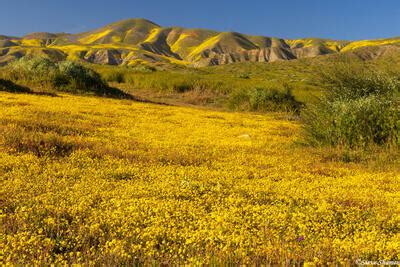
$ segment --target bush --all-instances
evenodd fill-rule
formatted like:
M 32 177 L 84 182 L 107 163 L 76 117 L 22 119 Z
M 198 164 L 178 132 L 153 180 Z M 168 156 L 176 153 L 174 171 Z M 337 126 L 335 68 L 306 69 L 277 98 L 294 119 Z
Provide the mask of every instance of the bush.
M 60 89 L 65 91 L 74 92 L 84 91 L 89 92 L 93 92 L 98 94 L 102 93 L 106 93 L 105 91 L 108 87 L 97 72 L 85 67 L 81 64 L 69 61 L 65 61 L 57 64 L 58 68 L 58 74 L 55 82 L 55 86 Z
M 243 79 L 250 79 L 250 74 L 242 74 L 238 75 L 238 78 Z
M 250 90 L 239 90 L 233 93 L 229 98 L 228 103 L 228 107 L 233 110 L 263 111 L 261 112 L 276 111 L 293 112 L 295 113 L 299 112 L 301 107 L 301 103 L 296 100 L 292 94 L 290 89 L 287 88 L 286 91 L 281 91 L 274 89 L 255 88 Z
M 338 146 L 353 148 L 366 148 L 372 145 L 399 145 L 400 119 L 400 114 L 398 94 L 399 83 L 397 78 L 377 71 L 364 69 L 360 70 L 356 68 L 352 70 L 347 66 L 339 67 L 335 70 L 323 75 L 323 79 L 329 85 L 329 89 L 325 95 L 314 104 L 309 106 L 303 114 L 307 139 L 311 144 Z
M 387 144 L 396 144 L 399 140 L 399 111 L 394 102 L 388 99 L 375 96 L 369 96 L 356 99 L 329 101 L 323 101 L 317 104 L 308 110 L 306 118 L 307 122 L 306 129 L 310 138 L 313 143 L 326 144 L 334 146 L 347 146 L 352 148 L 361 147 L 366 147 L 372 144 L 382 145 Z
M 131 68 L 133 69 L 133 70 L 137 72 L 148 73 L 154 72 L 158 70 L 155 67 L 147 65 L 141 64 L 138 65 Z
M 33 87 L 37 87 L 41 89 L 46 89 L 64 91 L 74 93 L 93 93 L 98 95 L 102 95 L 122 97 L 126 97 L 128 95 L 116 89 L 111 89 L 97 72 L 77 62 L 65 61 L 55 63 L 45 58 L 27 58 L 25 57 L 12 63 L 3 69 L 2 77 L 13 82 Z
M 46 58 L 32 58 L 24 57 L 8 65 L 3 72 L 3 77 L 14 82 L 38 86 L 47 88 L 52 87 L 57 76 L 57 65 L 53 62 Z

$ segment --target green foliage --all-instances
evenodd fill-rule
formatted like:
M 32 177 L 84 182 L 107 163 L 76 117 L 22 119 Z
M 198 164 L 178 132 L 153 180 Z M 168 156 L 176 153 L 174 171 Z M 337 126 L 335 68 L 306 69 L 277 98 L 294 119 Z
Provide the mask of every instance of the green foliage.
M 80 64 L 75 62 L 68 61 L 64 61 L 57 64 L 58 69 L 58 73 L 55 84 L 59 89 L 71 92 L 80 92 L 78 91 L 87 92 L 93 92 L 97 94 L 106 93 L 107 85 L 102 79 L 100 75 L 91 69 L 87 68 Z
M 155 67 L 144 64 L 139 64 L 135 66 L 132 69 L 137 72 L 148 73 L 155 72 L 157 69 Z
M 399 111 L 393 101 L 375 96 L 369 96 L 356 99 L 331 101 L 324 101 L 310 108 L 306 114 L 307 130 L 310 138 L 315 142 L 337 146 L 348 146 L 352 148 L 359 147 L 366 147 L 372 144 L 382 145 L 387 144 L 396 144 L 399 139 L 400 120 Z
M 2 71 L 3 77 L 16 83 L 27 85 L 31 85 L 49 88 L 53 86 L 54 82 L 57 78 L 57 64 L 46 58 L 40 58 L 36 57 L 32 58 L 24 57 L 20 59 L 15 61 L 10 64 Z
M 239 77 L 237 78 L 246 79 L 250 79 L 250 75 L 248 74 L 241 74 L 237 76 Z
M 103 77 L 107 82 L 111 82 L 124 83 L 125 81 L 125 77 L 123 72 L 119 71 L 111 71 L 113 72 L 109 72 L 103 75 Z
M 12 81 L 19 83 L 42 87 L 53 88 L 66 91 L 97 91 L 106 87 L 106 85 L 98 74 L 94 71 L 78 63 L 68 61 L 64 61 L 57 63 L 51 61 L 45 58 L 29 58 L 25 57 L 14 62 L 5 68 L 4 75 Z
M 229 89 L 228 84 L 216 79 L 210 79 L 205 76 L 194 73 L 175 72 L 161 71 L 151 73 L 130 73 L 124 76 L 127 83 L 135 88 L 155 90 L 161 92 L 172 92 L 181 93 L 193 90 L 198 90 L 200 91 L 207 90 L 218 93 L 226 93 Z
M 93 66 L 102 76 L 106 80 L 112 82 L 118 82 L 118 77 L 122 76 L 125 83 L 122 88 L 130 88 L 134 94 L 140 91 L 146 91 L 145 95 L 158 95 L 165 96 L 169 99 L 176 96 L 180 101 L 191 104 L 198 103 L 221 107 L 227 107 L 232 110 L 255 111 L 261 112 L 278 111 L 283 111 L 298 112 L 300 108 L 299 100 L 291 90 L 248 89 L 251 88 L 281 88 L 284 83 L 288 81 L 290 87 L 297 91 L 303 88 L 304 84 L 299 84 L 298 79 L 292 74 L 293 80 L 286 78 L 288 69 L 284 72 L 280 65 L 266 64 L 261 65 L 257 64 L 233 64 L 231 65 L 198 69 L 187 68 L 150 71 L 139 70 L 140 65 L 133 67 Z M 277 80 L 275 76 L 280 77 Z
M 337 64 L 331 69 L 321 72 L 322 82 L 324 84 L 329 88 L 329 92 L 327 96 L 332 100 L 345 100 L 356 99 L 373 95 L 384 97 L 390 97 L 397 94 L 400 83 L 399 82 L 399 77 L 394 76 L 386 72 L 368 69 L 354 64 Z
M 400 145 L 399 139 L 400 127 L 400 109 L 398 96 L 398 90 L 400 85 L 396 77 L 391 76 L 386 73 L 382 73 L 375 70 L 351 68 L 351 66 L 337 66 L 337 69 L 330 72 L 322 77 L 325 82 L 329 85 L 329 89 L 326 94 L 316 104 L 310 104 L 303 115 L 305 122 L 305 128 L 309 142 L 315 144 L 348 147 L 351 148 L 366 148 L 372 145 Z
M 44 58 L 29 58 L 25 57 L 5 67 L 1 73 L 1 77 L 14 83 L 36 88 L 43 90 L 54 90 L 75 93 L 92 93 L 98 95 L 103 95 L 115 97 L 121 97 L 125 98 L 130 96 L 120 90 L 115 88 L 110 88 L 107 84 L 97 72 L 77 62 L 63 61 L 56 63 Z M 15 88 L 9 90 L 20 91 L 22 87 L 11 86 L 9 81 L 7 88 Z M 6 88 L 4 80 L 0 85 L 0 86 Z
M 290 89 L 286 89 L 286 91 L 281 91 L 274 89 L 255 88 L 248 90 L 240 90 L 233 93 L 230 97 L 228 103 L 228 107 L 233 110 L 238 110 L 261 111 L 265 112 L 272 111 L 281 111 L 298 113 L 301 107 L 301 103 L 296 100 L 293 95 Z

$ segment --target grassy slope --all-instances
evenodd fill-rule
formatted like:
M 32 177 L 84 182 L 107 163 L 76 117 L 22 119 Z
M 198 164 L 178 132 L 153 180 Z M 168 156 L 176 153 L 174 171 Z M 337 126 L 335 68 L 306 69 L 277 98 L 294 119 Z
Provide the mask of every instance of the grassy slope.
M 193 68 L 172 68 L 168 66 L 158 67 L 158 71 L 146 73 L 141 72 L 136 69 L 108 66 L 90 65 L 104 76 L 103 77 L 112 81 L 112 77 L 118 74 L 124 77 L 125 83 L 113 85 L 145 98 L 164 102 L 206 105 L 216 107 L 224 107 L 230 95 L 234 92 L 257 88 L 266 88 L 283 90 L 286 84 L 292 88 L 295 96 L 301 102 L 308 103 L 325 90 L 326 86 L 320 82 L 320 74 L 338 64 L 345 63 L 359 64 L 379 69 L 395 71 L 400 69 L 400 57 L 396 54 L 390 54 L 381 59 L 365 61 L 351 53 L 346 53 L 322 57 L 288 61 L 284 61 L 268 63 L 240 63 L 209 67 L 197 69 Z M 173 89 L 181 86 L 192 86 L 190 90 L 182 94 L 177 92 Z
M 298 123 L 279 119 L 278 115 L 263 115 L 227 113 L 96 98 L 65 95 L 53 97 L 0 93 L 0 177 L 0 197 L 2 220 L 1 233 L 4 237 L 3 260 L 14 264 L 83 263 L 114 264 L 138 261 L 173 263 L 246 263 L 251 261 L 288 263 L 289 260 L 342 263 L 348 261 L 352 264 L 355 259 L 399 259 L 400 243 L 397 228 L 400 223 L 400 178 L 398 169 L 368 169 L 358 164 L 347 164 L 331 161 L 332 154 L 319 152 L 296 144 L 300 139 L 300 127 Z
M 297 100 L 306 103 L 312 101 L 324 91 L 327 86 L 320 82 L 320 74 L 344 62 L 346 63 L 359 64 L 385 70 L 396 71 L 400 70 L 400 57 L 397 50 L 390 50 L 396 47 L 388 48 L 380 59 L 367 60 L 370 54 L 382 53 L 380 48 L 376 47 L 363 50 L 357 53 L 345 53 L 323 56 L 325 57 L 308 58 L 297 60 L 272 62 L 268 64 L 262 63 L 240 63 L 209 67 L 199 68 L 184 67 L 176 64 L 172 65 L 167 63 L 157 64 L 142 63 L 134 67 L 87 64 L 92 68 L 99 72 L 103 77 L 114 86 L 140 97 L 159 102 L 165 102 L 175 104 L 182 104 L 199 105 L 217 108 L 227 108 L 231 97 L 236 92 L 241 92 L 258 88 L 285 90 L 286 85 L 292 89 Z M 76 49 L 76 54 L 80 51 L 78 46 L 71 45 L 69 49 Z M 108 47 L 108 45 L 96 44 L 95 47 Z M 31 54 L 39 53 L 39 50 L 32 49 Z M 269 41 L 259 37 L 257 42 Z M 179 41 L 179 36 L 177 40 L 165 40 L 172 43 Z M 157 71 L 150 71 L 151 67 L 156 67 Z M 177 32 L 178 37 L 181 33 L 182 29 Z M 53 54 L 56 59 L 60 54 Z M 114 83 L 118 80 L 123 83 Z
M 148 98 L 157 95 L 162 96 L 166 96 L 165 102 L 170 98 L 182 97 L 182 95 L 177 96 L 172 88 L 175 86 L 197 83 L 195 81 L 204 86 L 198 86 L 197 91 L 195 85 L 194 92 L 187 92 L 189 102 L 195 101 L 192 97 L 196 94 L 205 93 L 203 100 L 212 104 L 214 100 L 218 102 L 222 98 L 228 97 L 232 92 L 237 91 L 255 88 L 274 88 L 280 90 L 284 89 L 284 84 L 291 86 L 297 99 L 303 102 L 309 102 L 315 96 L 320 95 L 323 89 L 322 85 L 318 83 L 318 72 L 323 66 L 327 67 L 331 63 L 324 61 L 321 63 L 310 59 L 302 60 L 267 63 L 241 63 L 210 67 L 198 69 L 194 68 L 178 68 L 172 69 L 167 66 L 160 68 L 161 70 L 155 72 L 145 73 L 133 69 L 109 66 L 90 65 L 97 71 L 103 75 L 106 79 L 110 79 L 112 74 L 119 73 L 125 77 L 125 84 L 113 84 L 114 86 L 119 87 L 134 94 L 145 94 Z M 218 106 L 222 103 L 213 103 Z M 208 104 L 199 102 L 199 104 Z

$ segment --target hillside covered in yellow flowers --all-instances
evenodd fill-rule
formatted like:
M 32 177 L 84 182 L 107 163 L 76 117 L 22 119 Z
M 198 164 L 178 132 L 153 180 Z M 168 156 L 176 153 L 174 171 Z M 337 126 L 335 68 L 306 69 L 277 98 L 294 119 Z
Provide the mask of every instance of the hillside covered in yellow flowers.
M 333 149 L 318 149 L 303 145 L 301 123 L 286 114 L 276 113 L 263 114 L 226 112 L 100 98 L 92 96 L 17 94 L 0 92 L 0 196 L 1 236 L 0 260 L 11 265 L 61 265 L 82 264 L 86 265 L 183 264 L 197 265 L 208 264 L 277 264 L 312 263 L 353 264 L 356 259 L 400 259 L 400 178 L 398 165 L 376 154 L 373 164 L 367 164 L 355 154 L 347 154 L 345 159 Z
M 73 60 L 98 64 L 121 65 L 135 65 L 143 62 L 150 63 L 172 63 L 180 65 L 200 67 L 214 65 L 221 65 L 240 62 L 268 62 L 306 58 L 339 53 L 343 52 L 354 53 L 362 59 L 378 58 L 387 54 L 399 54 L 399 37 L 371 40 L 355 40 L 351 41 L 316 38 L 288 39 L 264 36 L 256 36 L 235 32 L 219 32 L 207 29 L 194 29 L 179 27 L 163 27 L 149 20 L 137 18 L 133 18 L 115 22 L 96 29 L 81 33 L 72 34 L 68 33 L 59 33 L 37 32 L 18 37 L 0 35 L 0 65 L 4 65 L 23 56 L 47 57 L 53 60 Z

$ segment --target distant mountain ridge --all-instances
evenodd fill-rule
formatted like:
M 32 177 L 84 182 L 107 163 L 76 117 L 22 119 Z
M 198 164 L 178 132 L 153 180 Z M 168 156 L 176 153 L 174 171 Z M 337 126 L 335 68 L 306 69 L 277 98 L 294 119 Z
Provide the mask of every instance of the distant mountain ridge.
M 140 62 L 164 62 L 188 65 L 199 67 L 204 66 L 226 64 L 237 62 L 270 62 L 280 60 L 289 60 L 358 50 L 365 47 L 375 47 L 374 52 L 360 52 L 366 57 L 374 57 L 384 54 L 389 47 L 391 52 L 400 50 L 400 38 L 357 41 L 347 41 L 313 38 L 298 39 L 294 40 L 260 36 L 254 36 L 233 32 L 220 32 L 204 29 L 190 29 L 178 27 L 162 27 L 155 23 L 145 19 L 127 19 L 104 26 L 95 30 L 77 34 L 55 33 L 42 32 L 38 33 L 32 33 L 20 38 L 0 35 L 0 65 L 5 64 L 15 59 L 26 55 L 37 56 L 45 56 L 57 60 L 67 59 L 83 61 L 100 64 L 123 65 L 131 65 Z

